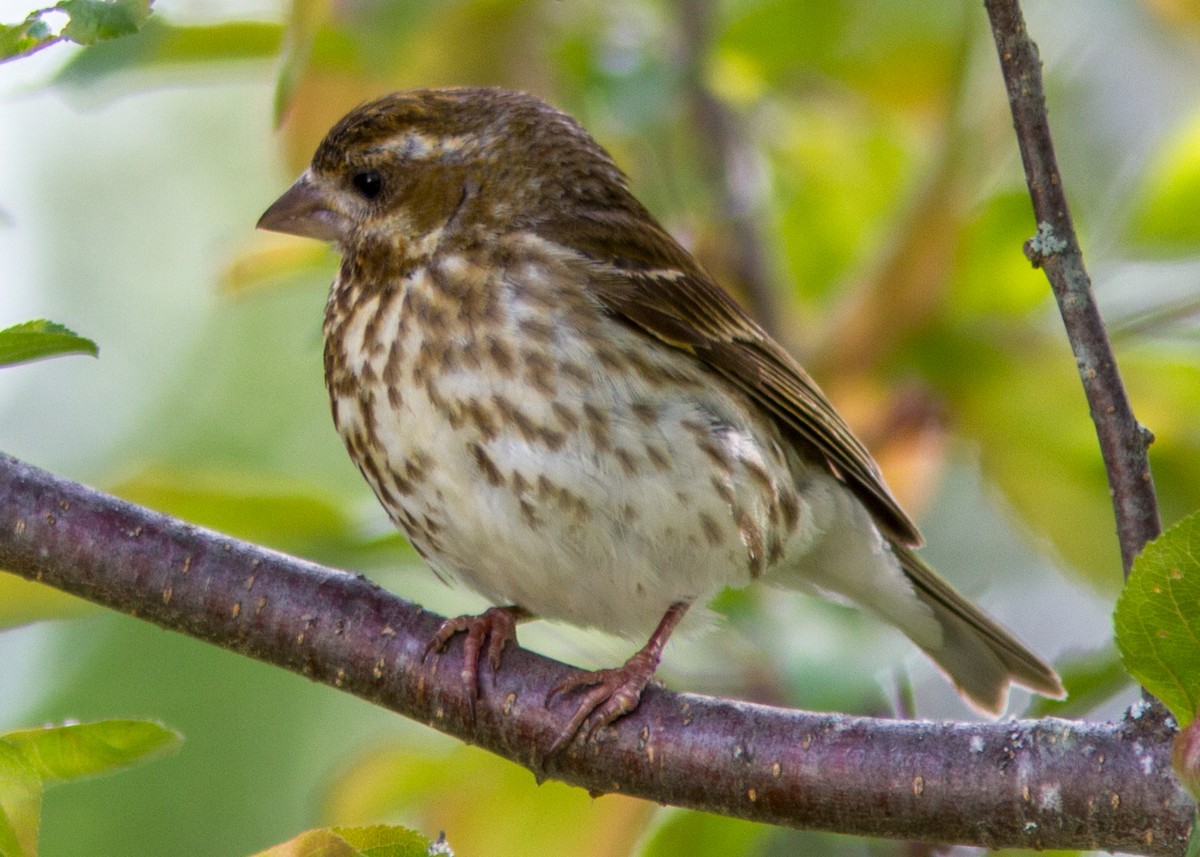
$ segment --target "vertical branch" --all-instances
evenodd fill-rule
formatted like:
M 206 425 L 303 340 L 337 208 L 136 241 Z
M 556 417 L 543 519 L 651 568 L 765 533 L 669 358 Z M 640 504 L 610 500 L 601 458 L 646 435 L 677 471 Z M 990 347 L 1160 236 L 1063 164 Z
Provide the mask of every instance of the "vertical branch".
M 753 178 L 755 152 L 739 132 L 737 119 L 727 105 L 707 86 L 704 76 L 704 58 L 711 36 L 712 0 L 677 0 L 676 8 L 682 39 L 685 91 L 697 131 L 700 152 L 713 176 L 720 213 L 730 233 L 732 271 L 745 289 L 751 314 L 772 334 L 778 333 L 779 311 L 766 265 L 766 253 L 755 216 L 761 205 L 759 182 Z
M 1037 225 L 1037 234 L 1025 244 L 1025 252 L 1035 267 L 1043 267 L 1055 294 L 1086 394 L 1108 476 L 1125 572 L 1146 543 L 1162 532 L 1146 448 L 1152 437 L 1134 418 L 1091 287 L 1066 200 L 1049 130 L 1039 54 L 1028 34 L 1018 0 L 985 0 L 1004 78 Z

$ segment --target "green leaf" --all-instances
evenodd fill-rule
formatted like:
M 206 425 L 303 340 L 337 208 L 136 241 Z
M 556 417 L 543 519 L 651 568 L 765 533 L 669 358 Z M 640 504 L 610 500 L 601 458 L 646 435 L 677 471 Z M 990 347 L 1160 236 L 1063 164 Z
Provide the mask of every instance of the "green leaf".
M 43 319 L 26 322 L 0 330 L 0 366 L 29 362 L 65 353 L 83 353 L 98 357 L 98 347 L 94 341 L 77 335 L 63 325 Z
M 404 827 L 393 825 L 375 825 L 366 827 L 336 827 L 331 830 L 364 855 L 371 857 L 426 857 L 430 849 L 430 841 L 416 832 Z
M 55 8 L 68 14 L 70 19 L 60 32 L 63 37 L 82 45 L 93 45 L 98 42 L 136 33 L 149 17 L 151 0 L 60 0 Z
M 1200 513 L 1194 513 L 1166 531 L 1159 538 L 1148 544 L 1135 561 L 1128 581 L 1116 605 L 1114 620 L 1117 644 L 1129 673 L 1167 706 L 1183 728 L 1192 720 L 1200 703 Z
M 35 857 L 37 850 L 38 834 L 43 786 L 42 781 L 25 755 L 18 747 L 0 737 L 0 854 L 4 857 Z
M 430 852 L 431 842 L 416 832 L 399 826 L 377 825 L 362 828 L 344 827 L 310 830 L 284 843 L 262 852 L 254 857 L 335 857 L 427 857 Z
M 58 37 L 40 17 L 47 11 L 43 9 L 30 13 L 22 23 L 13 25 L 0 25 L 0 62 L 34 51 L 47 43 L 55 41 Z
M 182 742 L 182 735 L 158 723 L 138 720 L 107 720 L 92 723 L 45 727 L 11 732 L 0 736 L 5 743 L 21 752 L 44 782 L 50 783 L 112 773 L 175 752 Z

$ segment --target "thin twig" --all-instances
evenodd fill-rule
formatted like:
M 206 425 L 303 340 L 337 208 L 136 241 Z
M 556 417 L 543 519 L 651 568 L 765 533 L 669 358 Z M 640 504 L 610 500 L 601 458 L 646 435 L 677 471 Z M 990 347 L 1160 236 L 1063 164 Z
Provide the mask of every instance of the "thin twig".
M 1121 723 L 1077 723 L 1054 719 L 977 724 L 899 721 L 799 712 L 650 689 L 637 710 L 587 743 L 577 742 L 548 760 L 545 756 L 566 712 L 543 705 L 548 691 L 572 672 L 569 667 L 516 647 L 506 651 L 498 675 L 487 670 L 473 720 L 461 677 L 462 644 L 455 641 L 439 659 L 424 663 L 424 650 L 441 619 L 363 579 L 225 537 L 116 499 L 0 454 L 0 567 L 171 629 L 324 682 L 552 777 L 598 792 L 620 792 L 661 802 L 776 824 L 864 835 L 999 847 L 1112 850 L 1175 857 L 1182 855 L 1195 806 L 1171 774 L 1169 729 L 1150 716 Z
M 1145 544 L 1160 535 L 1161 527 L 1147 452 L 1150 435 L 1134 418 L 1091 287 L 1064 192 L 1049 128 L 1038 49 L 1028 35 L 1018 0 L 985 0 L 1000 60 L 1037 225 L 1037 234 L 1026 243 L 1026 253 L 1035 267 L 1043 267 L 1054 292 L 1076 360 L 1097 434 L 1109 481 L 1125 573 Z

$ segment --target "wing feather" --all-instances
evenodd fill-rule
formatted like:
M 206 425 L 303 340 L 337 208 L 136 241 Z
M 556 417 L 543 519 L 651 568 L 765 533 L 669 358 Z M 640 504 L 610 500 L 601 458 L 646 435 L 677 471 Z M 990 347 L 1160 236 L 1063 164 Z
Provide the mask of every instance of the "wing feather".
M 875 461 L 806 371 L 747 314 L 640 206 L 623 217 L 588 218 L 586 223 L 566 227 L 549 224 L 540 233 L 543 237 L 576 250 L 588 261 L 584 273 L 594 295 L 608 311 L 665 344 L 689 351 L 756 402 L 770 415 L 814 449 L 834 475 L 854 490 L 886 531 L 904 545 L 919 546 L 922 540 L 916 527 L 891 494 Z

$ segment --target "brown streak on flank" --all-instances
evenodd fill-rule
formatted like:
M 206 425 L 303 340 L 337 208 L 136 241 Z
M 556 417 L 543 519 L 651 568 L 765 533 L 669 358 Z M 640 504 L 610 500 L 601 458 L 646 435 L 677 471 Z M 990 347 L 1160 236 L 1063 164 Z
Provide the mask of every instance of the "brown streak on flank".
M 405 351 L 402 337 L 397 336 L 392 339 L 387 358 L 384 363 L 382 377 L 384 383 L 391 387 L 397 386 L 401 381 L 403 368 L 405 360 Z
M 776 485 L 770 474 L 761 463 L 744 458 L 739 458 L 738 460 L 752 480 L 761 487 L 768 497 L 774 499 L 777 494 Z
M 700 513 L 698 517 L 705 539 L 711 547 L 717 547 L 721 545 L 723 541 L 723 535 L 719 523 L 707 513 Z
M 494 413 L 488 410 L 480 400 L 471 397 L 461 404 L 462 411 L 469 420 L 474 423 L 483 439 L 487 441 L 495 439 L 498 435 L 498 431 Z
M 767 561 L 769 565 L 774 565 L 780 561 L 784 555 L 784 546 L 776 531 L 772 530 L 769 535 L 767 546 Z
M 623 356 L 613 349 L 599 345 L 594 348 L 594 353 L 598 363 L 609 373 L 624 373 L 626 368 Z
M 503 475 L 481 444 L 476 443 L 468 445 L 468 447 L 486 481 L 494 487 L 502 487 L 505 482 Z
M 551 402 L 551 408 L 561 427 L 568 432 L 573 432 L 578 429 L 580 425 L 580 421 L 577 415 L 567 406 L 557 401 Z
M 742 508 L 736 506 L 732 511 L 734 521 L 748 553 L 750 577 L 755 580 L 761 577 L 764 566 L 764 538 L 762 530 Z
M 522 515 L 531 530 L 537 530 L 540 522 L 537 517 L 535 507 L 526 498 L 520 498 L 519 504 Z
M 556 431 L 547 427 L 541 427 L 539 433 L 541 440 L 551 452 L 557 452 L 564 448 L 566 441 L 566 435 L 562 432 Z
M 587 384 L 591 379 L 591 374 L 586 368 L 577 363 L 567 360 L 563 360 L 558 363 L 557 370 L 561 376 L 578 384 Z
M 655 468 L 662 473 L 667 472 L 670 468 L 670 459 L 668 453 L 656 444 L 647 444 L 644 448 L 647 457 Z
M 373 391 L 365 388 L 359 388 L 359 408 L 362 420 L 362 426 L 366 436 L 366 441 L 370 448 L 379 448 L 378 423 L 375 406 L 376 397 Z
M 795 532 L 800 522 L 800 512 L 799 501 L 795 490 L 790 487 L 785 487 L 779 494 L 779 504 L 783 517 L 784 523 L 790 532 Z
M 556 393 L 553 364 L 547 353 L 531 349 L 522 349 L 521 358 L 524 364 L 526 380 L 536 389 L 548 397 L 552 397 Z
M 497 337 L 489 335 L 486 340 L 486 350 L 495 367 L 504 378 L 512 378 L 515 373 L 515 359 L 511 349 L 507 344 Z
M 651 428 L 657 424 L 658 420 L 658 410 L 656 406 L 647 402 L 634 402 L 630 407 L 631 412 L 636 420 L 644 427 Z
M 710 481 L 718 498 L 731 507 L 736 503 L 736 497 L 732 486 L 727 480 L 715 475 L 710 479 Z
M 613 450 L 613 453 L 626 476 L 632 477 L 638 472 L 637 459 L 635 455 L 628 450 L 622 447 L 618 447 Z
M 597 451 L 606 452 L 611 448 L 610 429 L 608 415 L 589 402 L 585 401 L 582 406 L 583 413 L 586 423 L 586 429 Z
M 534 343 L 542 345 L 549 345 L 553 343 L 556 337 L 554 325 L 542 318 L 528 316 L 521 319 L 518 323 L 518 328 L 524 337 Z
M 478 339 L 473 335 L 466 338 L 462 343 L 459 349 L 459 353 L 462 363 L 469 368 L 476 371 L 483 369 L 483 362 L 482 345 Z
M 453 405 L 440 395 L 433 380 L 431 379 L 424 384 L 426 395 L 432 405 L 447 421 L 453 429 L 461 428 L 464 423 L 464 417 L 461 409 L 458 405 Z
M 405 463 L 405 477 L 412 482 L 419 484 L 425 480 L 427 473 L 427 469 L 430 462 L 429 457 L 423 453 L 418 451 L 411 454 Z

